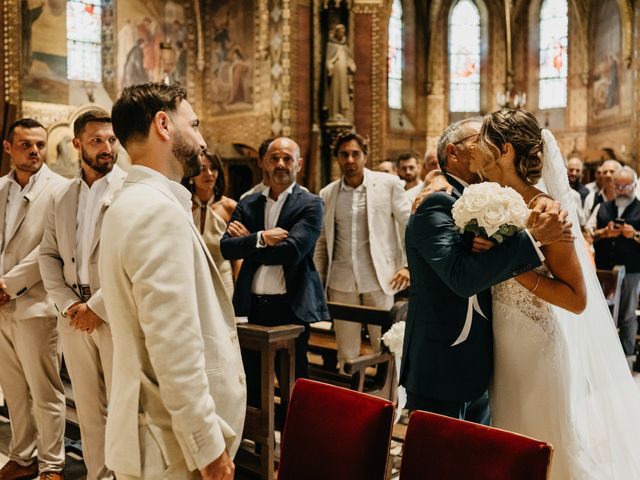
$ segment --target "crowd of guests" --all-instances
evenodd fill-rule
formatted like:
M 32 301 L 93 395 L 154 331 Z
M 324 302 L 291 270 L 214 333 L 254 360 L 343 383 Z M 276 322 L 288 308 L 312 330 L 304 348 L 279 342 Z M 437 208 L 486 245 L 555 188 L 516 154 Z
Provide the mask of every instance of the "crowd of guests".
M 235 324 L 242 316 L 255 325 L 299 324 L 305 328 L 296 341 L 296 377 L 306 377 L 309 323 L 330 319 L 326 300 L 391 309 L 396 294 L 410 285 L 404 239 L 412 204 L 441 165 L 466 165 L 480 125 L 478 120 L 447 130 L 436 151 L 428 150 L 423 160 L 414 152 L 401 153 L 395 161 L 380 162 L 376 172 L 368 169 L 368 141 L 354 132 L 337 137 L 332 151 L 341 176 L 314 195 L 295 181 L 304 163 L 298 144 L 288 137 L 265 139 L 257 155 L 263 179 L 236 202 L 225 196 L 225 174 L 221 158 L 207 147 L 185 91 L 177 86 L 146 84 L 126 88 L 110 113 L 93 107 L 75 119 L 73 145 L 79 152 L 80 168 L 77 177 L 68 181 L 46 167 L 47 130 L 33 118 L 14 121 L 3 144 L 14 168 L 0 180 L 1 247 L 0 265 L 0 383 L 10 411 L 12 435 L 8 462 L 0 471 L 0 480 L 24 478 L 62 479 L 64 460 L 65 391 L 60 376 L 61 350 L 71 379 L 82 438 L 83 452 L 89 479 L 233 478 L 233 457 L 240 444 L 246 404 L 260 405 L 259 356 L 240 350 Z M 621 330 L 626 352 L 633 350 L 630 334 L 636 326 L 629 292 L 637 294 L 640 266 L 635 256 L 640 238 L 640 207 L 634 195 L 637 184 L 635 171 L 611 162 L 603 163 L 594 186 L 580 184 L 582 163 L 569 159 L 569 177 L 585 220 L 591 221 L 597 262 L 604 269 L 620 263 L 627 267 Z M 361 324 L 334 322 L 339 366 L 360 354 Z M 128 152 L 132 167 L 126 173 L 116 165 L 118 142 Z M 380 327 L 368 326 L 372 347 L 380 348 Z

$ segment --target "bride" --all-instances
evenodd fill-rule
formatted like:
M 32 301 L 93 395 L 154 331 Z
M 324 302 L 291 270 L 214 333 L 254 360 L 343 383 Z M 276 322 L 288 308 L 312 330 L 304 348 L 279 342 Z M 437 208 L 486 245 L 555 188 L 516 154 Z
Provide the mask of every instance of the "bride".
M 640 422 L 640 395 L 632 379 L 605 300 L 582 239 L 575 211 L 570 213 L 575 242 L 560 242 L 542 248 L 545 259 L 544 266 L 493 287 L 494 377 L 490 395 L 493 426 L 531 436 L 551 443 L 554 448 L 552 480 L 619 480 L 640 479 L 640 455 L 636 454 Z M 524 110 L 503 110 L 485 116 L 470 169 L 486 179 L 531 195 L 534 184 L 539 190 L 535 195 L 550 195 L 568 209 L 573 205 L 563 159 L 553 136 L 548 130 L 541 130 L 534 116 Z

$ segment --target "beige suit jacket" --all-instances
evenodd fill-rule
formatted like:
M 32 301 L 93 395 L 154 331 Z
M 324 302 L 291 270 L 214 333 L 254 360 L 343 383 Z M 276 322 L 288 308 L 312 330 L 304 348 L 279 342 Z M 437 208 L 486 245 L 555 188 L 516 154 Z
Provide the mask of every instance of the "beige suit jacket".
M 410 215 L 411 206 L 402 184 L 397 176 L 365 169 L 364 185 L 366 190 L 367 216 L 370 240 L 370 252 L 378 281 L 385 294 L 392 295 L 397 291 L 391 288 L 390 282 L 397 271 L 406 266 L 404 239 L 406 226 Z M 323 188 L 319 194 L 325 205 L 322 231 L 317 243 L 314 255 L 314 262 L 326 289 L 331 273 L 335 239 L 335 210 L 342 177 Z
M 233 457 L 240 443 L 246 408 L 245 379 L 232 305 L 213 261 L 188 212 L 172 192 L 169 181 L 157 172 L 144 167 L 134 166 L 103 220 L 99 266 L 102 288 L 114 344 L 114 369 L 106 437 L 106 464 L 112 471 L 140 477 L 142 471 L 138 421 L 146 423 L 157 441 L 168 466 L 184 459 L 190 470 L 206 466 L 226 449 Z
M 57 192 L 53 199 L 52 211 L 48 218 L 40 247 L 39 264 L 44 286 L 60 313 L 71 304 L 83 300 L 80 293 L 76 255 L 77 244 L 76 237 L 78 200 L 81 184 L 78 176 L 65 188 Z M 100 231 L 104 214 L 113 200 L 113 196 L 122 186 L 127 173 L 115 165 L 106 195 L 98 217 L 91 245 L 89 264 L 90 289 L 93 293 L 87 304 L 103 321 L 107 321 L 106 310 L 100 287 L 98 267 Z
M 4 259 L 2 278 L 7 287 L 6 291 L 15 302 L 11 302 L 3 308 L 15 309 L 12 313 L 16 319 L 55 316 L 55 309 L 51 300 L 47 295 L 43 285 L 38 264 L 39 247 L 49 212 L 52 198 L 55 193 L 70 182 L 49 169 L 46 163 L 29 192 L 23 195 L 13 231 L 9 232 L 4 231 L 7 203 L 11 181 L 6 175 L 0 179 L 0 237 L 3 241 Z

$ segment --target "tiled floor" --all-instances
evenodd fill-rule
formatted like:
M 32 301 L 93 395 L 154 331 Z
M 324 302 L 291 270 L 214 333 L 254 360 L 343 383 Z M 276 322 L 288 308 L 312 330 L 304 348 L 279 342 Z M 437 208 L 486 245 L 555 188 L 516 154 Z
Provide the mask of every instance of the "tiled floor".
M 86 472 L 82 459 L 72 454 L 67 455 L 65 470 L 65 478 L 68 480 L 85 480 Z M 7 456 L 10 437 L 10 426 L 7 418 L 0 415 L 0 465 L 4 465 L 8 459 Z M 397 442 L 393 442 L 391 447 L 392 455 L 397 459 L 394 463 L 395 468 L 393 478 L 397 478 L 397 468 L 399 465 L 399 455 L 401 451 L 401 445 Z M 634 379 L 639 389 L 640 387 L 640 373 L 634 373 Z M 245 477 L 237 475 L 236 479 L 241 480 Z

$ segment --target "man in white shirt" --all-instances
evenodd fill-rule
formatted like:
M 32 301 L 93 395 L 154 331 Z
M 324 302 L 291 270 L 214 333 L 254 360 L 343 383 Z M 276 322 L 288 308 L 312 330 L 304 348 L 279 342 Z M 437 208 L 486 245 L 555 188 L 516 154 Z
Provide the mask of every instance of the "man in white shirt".
M 410 203 L 399 178 L 366 169 L 368 146 L 364 138 L 354 132 L 339 136 L 333 149 L 342 173 L 342 177 L 323 188 L 320 193 L 325 205 L 322 231 L 315 250 L 314 261 L 330 301 L 390 309 L 393 305 L 395 293 L 409 286 L 409 277 L 404 250 L 404 232 L 410 213 Z M 360 355 L 361 325 L 352 322 L 334 321 L 337 345 L 339 366 L 342 370 L 345 361 Z M 378 350 L 380 344 L 380 327 L 370 325 L 368 329 L 373 347 Z
M 101 231 L 99 269 L 101 288 L 113 337 L 113 374 L 106 433 L 106 464 L 120 480 L 143 479 L 232 479 L 234 468 L 232 459 L 240 443 L 246 409 L 246 389 L 233 308 L 215 264 L 193 221 L 191 210 L 191 193 L 179 183 L 182 178 L 195 176 L 201 167 L 198 154 L 207 146 L 199 131 L 199 121 L 186 98 L 186 92 L 181 86 L 148 83 L 126 87 L 112 108 L 113 127 L 117 137 L 128 153 L 132 164 L 125 182 L 105 214 Z
M 313 267 L 312 256 L 322 223 L 322 202 L 318 196 L 310 193 L 298 185 L 295 180 L 302 164 L 299 146 L 291 139 L 283 137 L 275 139 L 269 147 L 263 162 L 270 181 L 270 187 L 262 193 L 255 193 L 244 198 L 237 205 L 226 233 L 221 241 L 221 252 L 227 260 L 243 259 L 234 293 L 234 304 L 237 316 L 248 316 L 249 323 L 266 326 L 297 324 L 304 326 L 306 330 L 295 340 L 295 378 L 307 377 L 307 344 L 309 336 L 308 323 L 330 319 L 319 276 Z M 243 352 L 247 377 L 248 400 L 250 405 L 258 405 L 260 393 L 259 357 L 250 352 Z
M 92 109 L 83 113 L 75 120 L 73 146 L 79 150 L 81 170 L 73 182 L 56 194 L 40 248 L 39 264 L 45 288 L 60 312 L 58 327 L 61 336 L 66 367 L 71 379 L 82 439 L 83 456 L 89 479 L 111 479 L 114 475 L 105 466 L 104 452 L 105 428 L 107 413 L 107 400 L 111 385 L 113 345 L 98 275 L 99 241 L 102 219 L 116 192 L 123 184 L 127 174 L 115 164 L 117 157 L 117 142 L 108 112 L 100 109 Z
M 38 265 L 39 246 L 54 193 L 69 182 L 52 171 L 44 163 L 46 155 L 47 132 L 40 123 L 32 119 L 20 119 L 10 126 L 7 138 L 3 143 L 4 150 L 11 158 L 13 169 L 0 180 L 0 236 L 2 240 L 0 259 L 0 385 L 6 399 L 11 419 L 11 440 L 9 446 L 9 461 L 0 471 L 0 479 L 32 478 L 37 475 L 50 480 L 61 480 L 64 460 L 65 396 L 59 373 L 60 365 L 55 307 L 44 289 Z
M 600 204 L 614 199 L 616 195 L 613 183 L 613 175 L 623 166 L 616 160 L 605 160 L 599 169 L 601 172 L 601 185 L 600 189 L 592 191 L 588 194 L 584 201 L 584 218 L 586 222 L 587 228 L 591 228 L 596 221 L 597 212 Z
M 415 152 L 406 152 L 398 156 L 396 163 L 399 177 L 405 181 L 404 188 L 411 202 L 424 187 L 424 182 L 419 178 L 420 168 L 418 156 Z

